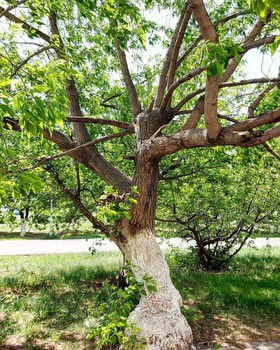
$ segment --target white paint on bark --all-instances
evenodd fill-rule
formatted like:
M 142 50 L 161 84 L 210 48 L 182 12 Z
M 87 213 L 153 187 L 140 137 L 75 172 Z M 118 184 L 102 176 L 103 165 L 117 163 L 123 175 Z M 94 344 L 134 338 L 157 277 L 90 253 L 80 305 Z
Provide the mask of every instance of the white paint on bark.
M 157 290 L 158 291 L 150 293 L 147 290 L 147 295 L 143 296 L 139 304 L 131 314 L 129 319 L 135 326 L 139 328 L 139 338 L 146 338 L 146 350 L 185 350 L 189 349 L 193 341 L 192 332 L 186 320 L 182 314 L 180 308 L 182 304 L 182 299 L 179 293 L 173 284 L 171 280 L 168 266 L 157 242 L 155 236 L 151 230 L 146 229 L 129 238 L 128 242 L 124 245 L 124 251 L 127 260 L 131 262 L 133 271 L 137 279 L 142 280 L 143 276 L 147 275 L 155 281 Z

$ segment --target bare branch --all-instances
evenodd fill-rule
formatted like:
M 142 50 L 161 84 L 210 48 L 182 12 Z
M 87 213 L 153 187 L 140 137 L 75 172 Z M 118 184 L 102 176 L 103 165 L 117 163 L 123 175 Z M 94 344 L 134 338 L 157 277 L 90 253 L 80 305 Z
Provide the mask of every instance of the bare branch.
M 277 78 L 259 78 L 243 80 L 236 82 L 221 82 L 219 85 L 220 88 L 223 88 L 236 86 L 240 86 L 253 84 L 268 83 L 279 83 L 280 81 L 280 77 L 275 77 Z
M 223 129 L 227 132 L 228 131 L 232 132 L 233 131 L 246 131 L 251 130 L 257 127 L 271 123 L 279 121 L 280 115 L 280 108 L 277 109 L 269 112 L 261 116 L 259 116 L 255 118 L 251 118 L 245 121 L 241 122 L 228 126 Z
M 14 15 L 7 11 L 2 7 L 0 5 L 0 9 L 1 13 L 2 14 L 9 20 L 15 23 L 20 24 L 21 24 L 22 28 L 33 32 L 37 34 L 36 35 L 44 40 L 49 43 L 51 43 L 51 39 L 50 36 L 35 28 L 29 24 L 23 21 Z
M 170 85 L 168 90 L 165 96 L 164 97 L 161 107 L 162 108 L 166 108 L 167 104 L 176 88 L 177 88 L 184 83 L 188 81 L 194 77 L 198 75 L 207 69 L 207 67 L 199 67 L 195 69 L 177 80 L 171 85 Z
M 164 92 L 167 84 L 167 76 L 169 71 L 172 58 L 174 50 L 178 37 L 182 35 L 183 34 L 180 34 L 181 27 L 184 21 L 188 20 L 185 16 L 185 15 L 188 10 L 188 4 L 186 3 L 183 8 L 181 12 L 180 17 L 177 24 L 172 37 L 168 50 L 166 54 L 162 69 L 160 74 L 158 86 L 155 99 L 153 108 L 155 109 L 160 108 L 164 96 Z
M 80 199 L 76 196 L 68 189 L 65 186 L 57 173 L 51 165 L 48 165 L 46 168 L 51 174 L 54 179 L 57 183 L 62 192 L 74 203 L 84 216 L 92 223 L 95 228 L 100 230 L 102 232 L 108 236 L 109 236 L 109 231 L 106 227 L 105 225 L 95 218 L 92 214 L 84 205 Z
M 21 0 L 17 2 L 13 5 L 11 5 L 5 9 L 5 10 L 0 13 L 0 18 L 4 16 L 10 11 L 16 8 L 22 4 L 28 1 L 29 0 Z
M 131 76 L 127 62 L 126 56 L 124 51 L 122 50 L 118 41 L 115 37 L 114 39 L 115 45 L 117 50 L 121 68 L 122 73 L 125 84 L 129 95 L 131 108 L 134 117 L 135 119 L 137 115 L 141 113 L 142 109 L 140 104 L 135 86 L 132 80 Z
M 264 143 L 263 145 L 268 152 L 273 155 L 276 159 L 280 161 L 280 155 L 273 150 L 271 148 L 267 143 Z
M 242 125 L 245 123 L 249 123 L 251 120 L 226 127 L 224 127 L 216 140 L 209 140 L 206 130 L 197 128 L 185 131 L 181 131 L 175 134 L 169 136 L 165 135 L 158 137 L 151 142 L 150 140 L 145 141 L 144 147 L 148 149 L 148 151 L 145 156 L 146 161 L 152 158 L 160 158 L 169 154 L 172 154 L 182 149 L 186 149 L 202 147 L 223 146 L 228 145 L 232 146 L 249 147 L 259 145 L 276 137 L 280 137 L 280 125 L 273 127 L 269 129 L 255 132 L 251 130 L 252 125 L 248 124 Z M 271 116 L 267 115 L 261 120 L 254 121 L 254 125 L 264 125 L 266 121 L 268 123 L 280 116 L 280 109 L 273 119 Z
M 117 138 L 119 138 L 128 135 L 132 133 L 131 131 L 124 131 L 122 132 L 105 136 L 100 138 L 80 145 L 67 150 L 58 154 L 56 154 L 50 157 L 44 158 L 37 162 L 36 164 L 31 167 L 24 169 L 24 171 L 34 169 L 43 165 L 53 160 L 61 158 L 65 156 L 70 155 L 80 150 L 90 146 L 95 145 L 99 143 Z
M 250 105 L 248 109 L 248 118 L 254 118 L 254 114 L 255 110 L 259 104 L 266 95 L 269 92 L 277 86 L 278 86 L 279 83 L 275 82 L 262 91 L 259 95 Z
M 123 129 L 132 131 L 133 128 L 134 130 L 134 126 L 128 123 L 115 120 L 104 119 L 98 118 L 83 117 L 75 116 L 70 116 L 72 117 L 67 117 L 66 120 L 70 122 L 87 123 L 97 124 L 104 125 L 109 125 L 118 127 Z
M 189 3 L 194 16 L 199 26 L 202 36 L 205 41 L 213 42 L 217 42 L 218 41 L 218 37 L 216 32 L 215 27 L 210 18 L 204 4 L 203 0 L 190 0 Z
M 173 51 L 171 60 L 170 64 L 168 80 L 167 86 L 168 88 L 173 84 L 176 70 L 177 68 L 177 62 L 179 54 L 179 51 L 181 47 L 184 35 L 190 19 L 191 15 L 191 11 L 189 6 L 188 6 L 184 15 L 178 34 Z
M 175 106 L 173 110 L 175 116 L 176 115 L 177 115 L 182 107 L 189 101 L 194 97 L 204 92 L 205 90 L 205 88 L 200 88 L 195 91 L 187 95 Z
M 47 51 L 54 48 L 53 47 L 52 45 L 47 45 L 47 46 L 40 48 L 42 49 L 37 50 L 27 57 L 21 62 L 16 66 L 15 66 L 13 70 L 12 75 L 13 76 L 26 64 L 27 64 L 29 60 L 43 52 Z
M 216 76 L 212 77 L 208 76 L 207 78 L 205 92 L 204 110 L 205 122 L 209 139 L 215 139 L 218 135 L 221 129 L 221 127 L 218 122 L 217 111 L 217 102 L 219 87 L 220 77 Z M 198 24 L 204 40 L 209 42 L 216 43 L 218 42 L 218 36 L 216 32 L 215 28 L 212 22 L 204 5 L 203 0 L 190 0 L 190 5 L 194 16 Z

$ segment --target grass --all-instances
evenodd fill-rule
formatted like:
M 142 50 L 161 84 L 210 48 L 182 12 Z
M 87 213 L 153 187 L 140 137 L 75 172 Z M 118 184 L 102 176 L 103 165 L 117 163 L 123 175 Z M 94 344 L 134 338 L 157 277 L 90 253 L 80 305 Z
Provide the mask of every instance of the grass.
M 54 349 L 73 350 L 92 349 L 93 344 L 85 340 L 85 321 L 92 313 L 104 297 L 101 293 L 102 282 L 115 276 L 121 265 L 121 256 L 116 253 L 97 253 L 96 255 L 82 254 L 30 256 L 18 257 L 0 257 L 0 334 L 0 349 Z M 194 332 L 195 342 L 198 347 L 206 347 L 226 344 L 244 347 L 246 341 L 280 340 L 280 248 L 258 250 L 246 249 L 234 260 L 230 271 L 219 273 L 207 273 L 194 268 L 193 261 L 188 254 L 178 252 L 168 256 L 174 283 L 183 296 L 184 304 L 183 312 L 187 318 Z
M 192 262 L 188 255 L 183 255 L 179 252 L 179 257 L 169 257 L 172 266 L 171 270 L 174 276 L 175 285 L 180 291 L 183 298 L 185 307 L 183 311 L 193 329 L 196 343 L 204 343 L 210 339 L 216 344 L 244 347 L 246 341 L 265 341 L 273 339 L 280 340 L 280 248 L 266 248 L 255 250 L 249 248 L 244 250 L 232 261 L 230 270 L 223 273 L 203 272 L 191 267 Z

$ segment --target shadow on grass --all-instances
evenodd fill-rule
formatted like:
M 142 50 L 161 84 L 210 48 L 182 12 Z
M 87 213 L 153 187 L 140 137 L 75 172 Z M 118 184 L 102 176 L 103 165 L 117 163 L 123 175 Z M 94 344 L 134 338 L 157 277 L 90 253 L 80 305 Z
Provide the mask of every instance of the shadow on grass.
M 117 273 L 117 265 L 115 269 L 106 269 L 99 267 L 90 268 L 86 266 L 77 266 L 70 269 L 63 269 L 44 275 L 34 272 L 22 271 L 17 277 L 16 275 L 3 277 L 1 282 L 0 311 L 1 326 L 0 329 L 0 349 L 1 347 L 1 341 L 14 334 L 24 334 L 27 339 L 25 346 L 26 350 L 30 343 L 35 339 L 48 339 L 52 337 L 51 333 L 56 332 L 60 332 L 62 337 L 66 330 L 73 327 L 79 329 L 78 335 L 85 328 L 84 323 L 87 317 L 91 315 L 96 307 L 97 298 L 100 298 L 100 289 L 104 280 L 113 278 Z M 74 330 L 72 333 L 72 342 L 81 341 Z M 69 333 L 66 341 L 71 341 Z

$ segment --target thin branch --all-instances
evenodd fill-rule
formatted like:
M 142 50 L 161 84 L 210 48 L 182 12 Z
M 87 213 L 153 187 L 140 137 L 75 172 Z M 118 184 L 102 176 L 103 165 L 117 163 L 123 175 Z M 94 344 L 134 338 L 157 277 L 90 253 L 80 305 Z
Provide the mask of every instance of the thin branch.
M 188 8 L 188 3 L 186 3 L 183 8 L 181 12 L 180 17 L 177 24 L 175 29 L 168 49 L 165 58 L 160 75 L 159 80 L 158 86 L 155 99 L 153 108 L 155 109 L 160 108 L 161 105 L 163 100 L 164 94 L 165 89 L 167 84 L 167 76 L 170 68 L 170 64 L 172 59 L 172 57 L 177 40 L 180 33 L 181 26 L 185 19 L 185 13 L 187 12 Z
M 192 110 L 190 109 L 186 110 L 182 110 L 177 112 L 176 115 L 185 115 L 193 113 L 192 112 Z
M 23 170 L 23 171 L 27 171 L 33 169 L 34 169 L 53 160 L 64 157 L 65 156 L 70 155 L 75 152 L 85 148 L 89 146 L 95 145 L 99 143 L 117 138 L 119 138 L 128 135 L 132 133 L 131 131 L 124 131 L 122 132 L 105 136 L 98 139 L 80 145 L 55 155 L 45 158 L 42 159 L 34 165 L 30 167 Z
M 97 124 L 104 125 L 109 125 L 114 126 L 127 130 L 133 130 L 131 129 L 135 127 L 134 126 L 128 123 L 115 120 L 104 119 L 98 118 L 83 117 L 75 116 L 70 116 L 72 117 L 67 117 L 66 120 L 70 122 L 87 123 Z
M 243 80 L 236 82 L 221 82 L 219 85 L 220 88 L 223 88 L 236 86 L 240 86 L 253 84 L 266 83 L 279 83 L 280 81 L 280 77 L 275 77 L 277 78 L 259 78 Z
M 264 143 L 263 145 L 266 150 L 271 154 L 278 160 L 280 161 L 280 155 L 273 150 L 271 148 L 267 143 Z
M 201 93 L 205 92 L 205 88 L 200 88 L 195 91 L 187 95 L 174 107 L 173 111 L 174 115 L 177 115 L 182 107 L 189 101 L 194 97 L 200 94 Z
M 120 109 L 118 107 L 112 104 L 107 104 L 108 101 L 109 103 L 109 101 L 122 95 L 124 93 L 122 92 L 117 94 L 116 94 L 109 97 L 104 100 L 105 101 L 100 102 L 100 105 L 107 108 L 111 108 L 116 110 Z
M 23 21 L 2 7 L 0 5 L 0 10 L 2 15 L 3 13 L 5 17 L 9 20 L 15 23 L 20 24 L 22 28 L 33 32 L 38 36 L 44 40 L 49 43 L 51 43 L 51 39 L 50 36 L 49 36 L 38 29 L 35 28 L 29 24 Z
M 16 8 L 22 4 L 28 1 L 29 0 L 21 0 L 17 2 L 15 3 L 17 4 L 11 5 L 5 9 L 5 10 L 0 13 L 0 18 L 4 16 L 10 11 Z
M 137 115 L 141 113 L 142 109 L 140 104 L 135 86 L 132 80 L 127 61 L 125 52 L 121 49 L 119 42 L 115 37 L 114 39 L 115 45 L 117 50 L 121 68 L 122 73 L 125 84 L 129 95 L 131 108 L 134 117 L 135 119 Z
M 225 116 L 225 115 L 218 114 L 218 118 L 221 119 L 229 121 L 235 124 L 235 123 L 239 123 L 237 122 L 239 121 L 229 116 Z
M 277 109 L 269 112 L 257 117 L 248 119 L 248 120 L 231 125 L 224 128 L 225 132 L 229 131 L 231 132 L 236 131 L 240 132 L 241 131 L 246 131 L 251 130 L 257 127 L 267 124 L 279 121 L 280 115 L 280 108 Z
M 16 66 L 15 66 L 13 70 L 12 75 L 13 76 L 26 64 L 27 64 L 29 60 L 43 52 L 47 51 L 48 50 L 53 49 L 53 47 L 52 45 L 48 45 L 34 52 L 27 57 L 21 62 Z
M 173 84 L 177 67 L 177 62 L 179 54 L 179 51 L 181 47 L 185 32 L 189 22 L 192 13 L 189 6 L 188 6 L 184 14 L 177 38 L 175 43 L 170 64 L 168 80 L 167 87 L 168 88 Z
M 80 199 L 76 196 L 68 189 L 65 186 L 57 173 L 51 165 L 48 165 L 46 168 L 51 174 L 53 178 L 57 183 L 61 190 L 67 197 L 71 199 L 71 200 L 77 207 L 86 218 L 92 223 L 95 228 L 100 230 L 102 232 L 108 236 L 109 236 L 109 231 L 106 227 L 105 225 L 95 218 L 92 214 L 84 205 Z
M 268 92 L 269 92 L 277 86 L 278 86 L 279 83 L 275 82 L 269 86 L 261 92 L 257 98 L 252 102 L 248 108 L 248 118 L 254 118 L 255 109 L 257 108 L 260 102 L 261 102 Z
M 104 102 L 102 103 L 105 103 L 111 100 L 121 96 L 122 94 L 123 96 L 123 92 L 119 92 L 121 93 L 117 93 L 111 96 L 110 96 L 102 101 Z
M 174 180 L 184 177 L 193 175 L 199 173 L 204 172 L 204 168 L 200 168 L 202 169 L 198 169 L 191 172 L 179 175 L 172 177 L 167 177 L 163 175 L 162 174 L 159 180 L 164 181 Z M 202 167 L 206 166 L 210 161 L 211 163 L 211 160 L 209 160 L 203 163 Z
M 207 67 L 198 67 L 177 80 L 171 85 L 170 85 L 168 90 L 165 96 L 164 97 L 161 107 L 161 108 L 165 108 L 169 100 L 171 99 L 172 95 L 176 88 L 177 88 L 184 83 L 190 80 L 194 77 L 198 75 L 207 69 Z

